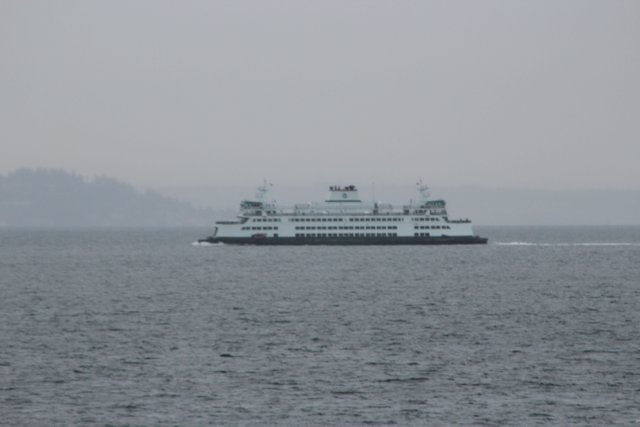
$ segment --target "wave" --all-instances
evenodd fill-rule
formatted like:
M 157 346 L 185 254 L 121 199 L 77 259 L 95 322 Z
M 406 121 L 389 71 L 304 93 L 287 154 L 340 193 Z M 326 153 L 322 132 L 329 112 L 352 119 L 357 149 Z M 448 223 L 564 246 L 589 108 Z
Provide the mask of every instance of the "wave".
M 602 246 L 609 246 L 613 247 L 622 246 L 640 246 L 640 242 L 584 242 L 580 243 L 572 242 L 558 242 L 554 243 L 536 242 L 531 242 L 514 241 L 510 242 L 494 242 L 495 245 L 504 246 L 539 246 L 543 247 L 550 246 L 593 246 L 597 247 Z

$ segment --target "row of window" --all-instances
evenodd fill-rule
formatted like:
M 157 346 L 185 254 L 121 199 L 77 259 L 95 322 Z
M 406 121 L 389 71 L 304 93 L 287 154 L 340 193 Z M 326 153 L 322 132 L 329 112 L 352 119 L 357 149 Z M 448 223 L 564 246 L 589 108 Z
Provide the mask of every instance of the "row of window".
M 450 229 L 450 226 L 442 225 L 444 226 L 414 226 L 414 229 Z
M 349 221 L 354 222 L 385 222 L 389 221 L 394 222 L 402 222 L 403 220 L 402 218 L 392 217 L 374 217 L 360 218 L 356 217 L 354 218 L 349 218 Z
M 301 218 L 295 217 L 290 219 L 290 221 L 295 222 L 340 222 L 344 220 L 341 218 L 322 218 L 324 217 L 316 218 Z
M 402 222 L 404 218 L 396 217 L 373 216 L 371 217 L 349 217 L 348 222 Z M 295 217 L 288 220 L 291 222 L 341 222 L 345 220 L 344 218 L 318 217 L 303 218 Z M 255 218 L 250 221 L 252 222 L 281 222 L 282 218 Z M 438 221 L 440 217 L 413 217 L 412 221 Z
M 294 237 L 314 237 L 318 238 L 335 237 L 396 237 L 398 233 L 296 233 Z
M 397 226 L 341 226 L 335 227 L 337 226 L 316 226 L 296 226 L 295 229 L 298 230 L 341 230 L 360 230 L 391 229 L 397 229 Z
M 420 215 L 426 214 L 428 213 L 432 215 L 436 215 L 444 213 L 443 212 L 443 210 L 427 210 L 422 209 L 418 210 L 414 210 L 413 213 Z
M 349 217 L 348 220 L 350 222 L 402 222 L 404 218 L 395 217 L 373 216 L 371 217 Z M 331 218 L 317 217 L 301 218 L 295 217 L 290 219 L 291 222 L 341 222 L 345 220 L 344 218 Z
M 262 227 L 256 226 L 248 227 L 250 226 L 244 226 L 246 227 L 242 227 L 241 230 L 278 230 L 278 227 L 276 226 L 266 226 Z

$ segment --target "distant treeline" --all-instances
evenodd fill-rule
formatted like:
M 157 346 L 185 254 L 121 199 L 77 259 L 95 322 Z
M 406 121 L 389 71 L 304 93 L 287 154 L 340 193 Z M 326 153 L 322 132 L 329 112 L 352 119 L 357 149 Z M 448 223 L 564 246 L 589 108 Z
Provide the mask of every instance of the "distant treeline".
M 57 226 L 61 227 L 120 226 L 162 226 L 211 225 L 212 215 L 208 209 L 195 208 L 190 204 L 163 196 L 153 191 L 140 192 L 130 185 L 109 177 L 88 178 L 62 170 L 42 169 L 20 169 L 5 175 L 0 174 L 0 226 Z

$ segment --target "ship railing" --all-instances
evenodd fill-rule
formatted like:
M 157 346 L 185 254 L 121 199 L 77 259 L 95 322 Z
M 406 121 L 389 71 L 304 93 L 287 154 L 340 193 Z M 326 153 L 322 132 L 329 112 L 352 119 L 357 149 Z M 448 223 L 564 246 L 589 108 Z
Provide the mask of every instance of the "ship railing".
M 246 222 L 247 219 L 243 220 L 245 221 L 239 220 L 224 220 L 216 221 L 215 224 L 227 225 L 240 224 Z

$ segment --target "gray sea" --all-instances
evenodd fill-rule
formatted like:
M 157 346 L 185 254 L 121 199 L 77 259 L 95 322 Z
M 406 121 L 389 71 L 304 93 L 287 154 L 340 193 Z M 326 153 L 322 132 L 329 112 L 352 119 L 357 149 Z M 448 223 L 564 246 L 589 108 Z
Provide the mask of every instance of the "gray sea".
M 86 229 L 82 230 L 0 229 L 0 424 L 11 426 L 123 425 L 142 426 L 252 425 L 339 426 L 382 425 L 640 425 L 640 227 L 477 227 L 480 234 L 490 238 L 489 245 L 467 246 L 260 247 L 192 244 L 210 229 Z

